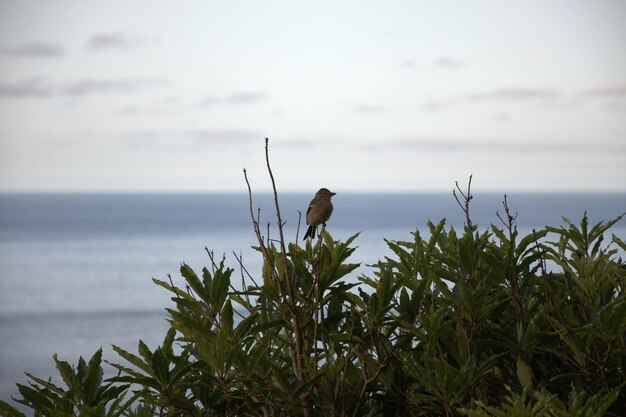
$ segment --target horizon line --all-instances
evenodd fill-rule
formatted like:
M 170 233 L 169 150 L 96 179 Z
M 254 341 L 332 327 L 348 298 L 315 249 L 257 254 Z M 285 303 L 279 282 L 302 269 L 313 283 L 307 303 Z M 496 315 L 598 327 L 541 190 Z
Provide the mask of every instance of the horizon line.
M 119 189 L 104 189 L 100 190 L 78 189 L 0 189 L 0 194 L 4 195 L 15 194 L 67 194 L 132 194 L 136 195 L 143 194 L 214 194 L 248 194 L 248 190 L 222 189 L 190 190 L 158 189 L 137 189 L 133 190 Z M 589 189 L 585 188 L 575 189 L 545 189 L 539 188 L 535 189 L 527 188 L 512 189 L 508 190 L 491 188 L 476 190 L 472 188 L 472 194 L 511 194 L 515 193 L 522 194 L 626 194 L 626 189 Z M 448 189 L 359 189 L 351 190 L 337 189 L 337 194 L 440 194 L 452 194 L 454 187 Z M 277 194 L 307 194 L 316 190 L 310 189 L 287 189 Z M 254 194 L 259 193 L 266 194 L 274 192 L 270 187 L 251 192 Z

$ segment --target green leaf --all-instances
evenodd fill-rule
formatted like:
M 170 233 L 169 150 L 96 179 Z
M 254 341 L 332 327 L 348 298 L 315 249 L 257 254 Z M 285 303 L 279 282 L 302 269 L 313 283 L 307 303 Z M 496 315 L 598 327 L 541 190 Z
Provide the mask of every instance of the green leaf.
M 533 374 L 532 369 L 524 359 L 520 356 L 518 356 L 516 362 L 516 373 L 519 381 L 522 387 L 527 388 L 531 388 L 533 384 Z
M 23 399 L 18 401 L 21 403 L 26 405 L 30 405 L 36 409 L 48 409 L 52 410 L 55 408 L 53 404 L 47 396 L 32 388 L 21 384 L 16 384 L 21 395 L 22 395 Z
M 152 370 L 150 366 L 143 360 L 139 357 L 126 351 L 118 346 L 112 345 L 112 349 L 120 356 L 128 362 L 142 370 L 147 374 L 153 376 Z
M 220 313 L 220 322 L 223 330 L 231 334 L 233 331 L 233 325 L 234 321 L 233 316 L 233 309 L 231 301 L 227 300 L 224 304 L 222 309 Z
M 101 365 L 102 352 L 102 348 L 100 348 L 93 355 L 89 362 L 86 375 L 82 383 L 82 401 L 88 405 L 95 406 L 98 402 L 98 394 L 102 382 L 103 372 Z
M 252 327 L 256 322 L 259 316 L 259 314 L 255 312 L 244 318 L 237 326 L 234 331 L 235 339 L 240 340 L 249 335 L 251 335 L 251 331 Z
M 156 378 L 158 380 L 162 387 L 166 387 L 170 383 L 169 361 L 165 357 L 161 349 L 157 348 L 154 352 L 151 359 L 151 367 Z
M 26 417 L 26 415 L 21 412 L 7 403 L 1 400 L 0 401 L 0 414 L 6 417 Z
M 230 277 L 233 271 L 232 269 L 228 268 L 224 269 L 224 262 L 223 259 L 219 267 L 216 271 L 211 284 L 211 297 L 217 309 L 221 309 L 228 293 L 228 289 L 230 285 Z
M 218 332 L 217 338 L 215 344 L 215 360 L 217 368 L 215 371 L 224 372 L 225 368 L 228 350 L 228 335 L 226 331 L 222 330 Z
M 180 273 L 185 279 L 187 283 L 196 294 L 207 303 L 209 302 L 204 287 L 202 283 L 196 274 L 191 267 L 183 263 L 180 268 Z
M 68 362 L 59 360 L 56 352 L 53 356 L 53 360 L 55 361 L 58 371 L 67 387 L 71 390 L 74 389 L 78 389 L 79 382 L 76 377 L 72 368 Z

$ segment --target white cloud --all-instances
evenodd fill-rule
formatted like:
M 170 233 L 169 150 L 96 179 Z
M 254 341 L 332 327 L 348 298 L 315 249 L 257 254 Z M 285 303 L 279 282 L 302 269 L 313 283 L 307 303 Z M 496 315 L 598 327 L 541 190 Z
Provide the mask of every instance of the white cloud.
M 113 33 L 100 33 L 94 34 L 87 40 L 87 49 L 94 51 L 101 51 L 115 49 L 128 49 L 142 44 L 145 42 L 143 38 L 120 32 L 115 32 Z
M 531 153 L 554 153 L 603 154 L 626 152 L 626 141 L 614 142 L 583 142 L 561 141 L 529 141 L 513 140 L 502 138 L 398 138 L 364 144 L 354 142 L 353 146 L 364 150 L 397 152 L 403 150 L 408 150 L 431 153 L 468 152 L 495 153 L 504 153 L 516 155 Z
M 621 84 L 619 85 L 610 85 L 600 86 L 586 90 L 582 94 L 587 97 L 612 98 L 626 97 L 626 84 Z
M 60 91 L 64 95 L 79 96 L 91 94 L 114 93 L 126 94 L 135 92 L 148 87 L 164 85 L 168 82 L 162 79 L 144 78 L 110 79 L 103 79 L 86 78 L 68 82 L 61 86 Z
M 38 77 L 30 77 L 11 82 L 0 82 L 0 97 L 16 98 L 33 97 L 43 97 L 50 96 L 54 91 L 55 86 L 53 82 L 46 78 Z
M 64 47 L 60 43 L 56 43 L 41 41 L 34 41 L 32 42 L 24 43 L 8 46 L 0 47 L 0 55 L 11 57 L 42 58 L 56 58 L 65 55 Z
M 453 69 L 460 69 L 465 68 L 465 64 L 463 61 L 450 58 L 446 57 L 440 57 L 433 62 L 434 65 L 438 67 Z
M 223 104 L 251 104 L 267 100 L 269 97 L 269 93 L 262 91 L 237 91 L 221 97 L 210 95 L 198 102 L 199 107 Z
M 479 93 L 471 94 L 467 96 L 467 99 L 472 100 L 517 100 L 554 99 L 559 98 L 559 94 L 555 89 L 547 88 L 510 87 L 503 87 L 491 91 Z
M 166 80 L 153 78 L 135 78 L 103 79 L 87 78 L 72 80 L 59 84 L 46 77 L 31 77 L 9 82 L 0 82 L 0 97 L 11 98 L 30 98 L 56 96 L 80 96 L 92 94 L 117 93 L 122 94 L 129 94 L 145 88 L 164 85 L 168 83 Z
M 381 113 L 385 111 L 385 107 L 380 105 L 365 103 L 358 105 L 354 108 L 357 113 L 366 114 L 376 114 Z

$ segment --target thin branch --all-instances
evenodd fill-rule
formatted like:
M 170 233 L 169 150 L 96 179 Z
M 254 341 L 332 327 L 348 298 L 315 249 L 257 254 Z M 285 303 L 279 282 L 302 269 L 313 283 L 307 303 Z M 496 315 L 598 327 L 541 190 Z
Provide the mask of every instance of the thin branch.
M 271 168 L 269 157 L 269 139 L 265 137 L 265 153 L 267 169 L 270 176 L 274 198 L 274 201 L 279 232 L 280 246 L 285 269 L 285 278 L 290 296 L 293 301 L 294 296 L 293 289 L 293 283 L 290 276 L 286 254 L 285 241 L 283 231 L 283 223 L 280 211 L 280 208 L 278 200 L 278 195 L 274 177 Z
M 248 278 L 252 280 L 253 284 L 257 287 L 259 287 L 257 283 L 247 269 L 243 263 L 242 255 L 240 253 L 239 257 L 233 250 L 233 256 L 234 254 L 235 258 L 240 266 L 241 270 L 246 274 Z
M 257 219 L 254 215 L 252 195 L 251 187 L 247 176 L 247 172 L 245 168 L 243 170 L 245 180 L 247 185 L 249 198 L 249 208 L 251 219 L 253 223 L 253 227 L 256 237 L 265 260 L 267 260 L 270 271 L 273 278 L 278 281 L 278 275 L 272 262 L 266 247 L 264 243 L 264 240 L 260 232 L 259 223 L 260 211 L 260 207 L 257 214 Z
M 180 301 L 182 301 L 182 299 L 179 295 L 176 288 L 173 283 L 173 281 L 171 276 L 172 275 L 168 273 L 167 276 L 172 287 L 173 288 L 177 298 Z M 182 303 L 178 305 L 182 305 L 180 306 L 184 305 Z
M 453 189 L 453 194 L 457 202 L 465 214 L 466 219 L 466 223 L 471 229 L 472 223 L 470 216 L 469 205 L 470 207 L 470 202 L 473 198 L 471 191 L 471 185 L 473 173 L 469 177 L 468 187 L 466 193 L 463 192 L 459 186 L 458 181 L 455 181 L 456 189 Z M 458 189 L 459 194 L 463 197 L 464 202 L 462 204 L 456 193 Z
M 497 216 L 502 223 L 507 229 L 509 231 L 509 235 L 512 236 L 514 228 L 514 223 L 518 216 L 517 211 L 514 216 L 511 214 L 510 209 L 508 205 L 507 195 L 505 193 L 504 197 L 504 201 L 502 202 L 504 210 L 506 217 L 506 222 L 502 217 L 498 211 L 496 212 Z
M 215 274 L 215 272 L 218 267 L 214 259 L 214 253 L 213 251 L 208 249 L 209 248 L 205 246 L 204 248 L 208 255 L 211 261 L 212 267 L 212 273 Z
M 302 212 L 299 210 L 297 210 L 298 215 L 298 219 L 296 231 L 295 242 L 299 242 L 299 233 L 301 224 Z
M 284 267 L 287 290 L 287 297 L 284 292 L 279 275 L 265 246 L 260 235 L 259 222 L 253 220 L 254 228 L 262 250 L 264 258 L 270 265 L 274 283 L 280 290 L 283 300 L 290 314 L 290 319 L 293 329 L 293 343 L 288 343 L 291 351 L 293 371 L 298 380 L 304 382 L 306 379 L 306 375 L 303 371 L 305 364 L 305 349 L 302 331 L 298 311 L 296 307 L 296 301 L 291 273 L 288 262 L 283 227 L 284 223 L 281 216 L 276 185 L 269 158 L 268 137 L 265 140 L 265 155 L 267 168 L 272 184 L 279 236 L 281 256 Z M 306 417 L 310 416 L 311 410 L 307 393 L 300 396 L 303 414 Z M 252 193 L 245 169 L 244 174 L 248 188 L 250 204 L 251 217 L 253 217 L 252 204 Z M 281 309 L 281 316 L 286 313 Z

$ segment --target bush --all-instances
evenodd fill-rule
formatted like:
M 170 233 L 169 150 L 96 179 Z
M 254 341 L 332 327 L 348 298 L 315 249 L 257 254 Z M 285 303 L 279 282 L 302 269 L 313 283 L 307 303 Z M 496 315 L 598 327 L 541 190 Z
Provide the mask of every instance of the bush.
M 187 287 L 183 289 L 160 279 L 153 282 L 172 293 L 172 306 L 167 309 L 170 327 L 161 346 L 151 349 L 140 341 L 137 355 L 114 347 L 124 363 L 111 363 L 120 373 L 102 383 L 101 350 L 86 364 L 82 357 L 76 369 L 54 357 L 66 388 L 30 375 L 31 386 L 18 385 L 22 398 L 15 400 L 33 409 L 38 416 L 444 416 L 626 416 L 626 319 L 626 265 L 618 253 L 626 250 L 626 243 L 613 234 L 608 246 L 603 239 L 609 228 L 622 217 L 590 227 L 586 214 L 578 226 L 565 219 L 562 227 L 551 227 L 520 237 L 505 202 L 505 226 L 482 231 L 470 223 L 468 189 L 465 208 L 468 222 L 461 233 L 441 222 L 428 224 L 427 235 L 415 230 L 410 241 L 387 241 L 391 254 L 373 265 L 373 272 L 351 283 L 343 279 L 360 265 L 348 262 L 358 233 L 342 243 L 322 229 L 322 238 L 302 246 L 284 241 L 277 194 L 276 209 L 280 239 L 275 243 L 264 239 L 250 207 L 264 268 L 254 277 L 240 264 L 244 284 L 240 291 L 232 285 L 233 270 L 209 253 L 212 264 L 199 275 L 184 263 L 180 271 Z M 0 401 L 0 409 L 6 416 L 24 416 L 10 405 Z
M 154 282 L 172 293 L 173 306 L 167 309 L 171 326 L 162 345 L 153 350 L 140 341 L 138 356 L 114 347 L 125 364 L 111 364 L 121 372 L 102 386 L 101 350 L 86 364 L 82 357 L 76 369 L 54 357 L 66 387 L 62 388 L 29 374 L 31 386 L 18 385 L 22 398 L 17 401 L 46 416 L 187 415 L 191 416 L 368 415 L 570 416 L 625 415 L 626 315 L 626 267 L 616 249 L 602 246 L 604 233 L 618 219 L 590 227 L 585 216 L 578 227 L 566 220 L 566 227 L 542 229 L 520 239 L 514 225 L 507 232 L 492 225 L 490 233 L 467 225 L 461 235 L 443 222 L 428 224 L 428 239 L 416 231 L 411 242 L 387 242 L 392 255 L 374 265 L 374 276 L 360 276 L 360 285 L 342 280 L 359 265 L 348 263 L 356 235 L 344 242 L 334 241 L 327 231 L 314 245 L 309 240 L 303 248 L 291 243 L 285 250 L 263 243 L 257 248 L 265 260 L 258 282 L 250 276 L 243 292 L 230 285 L 234 270 L 225 266 L 223 259 L 198 275 L 187 265 L 180 267 L 186 290 L 155 278 Z M 6 415 L 23 415 L 4 402 L 0 408 Z M 611 243 L 626 251 L 626 244 L 615 235 Z M 124 392 L 135 393 L 128 401 L 122 402 Z

